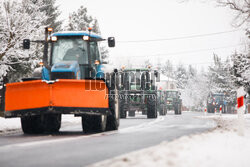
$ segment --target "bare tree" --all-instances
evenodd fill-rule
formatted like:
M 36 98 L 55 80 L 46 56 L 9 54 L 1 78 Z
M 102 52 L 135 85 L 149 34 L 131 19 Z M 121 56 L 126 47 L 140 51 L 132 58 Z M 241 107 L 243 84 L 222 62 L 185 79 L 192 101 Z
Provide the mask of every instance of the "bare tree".
M 214 0 L 218 5 L 224 7 L 228 7 L 237 13 L 237 14 L 234 20 L 233 26 L 238 27 L 242 26 L 245 23 L 249 23 L 250 21 L 250 0 Z M 193 0 L 177 0 L 181 3 L 192 1 Z M 207 2 L 210 0 L 199 0 L 202 2 Z M 247 31 L 249 31 L 248 29 Z
M 247 22 L 250 22 L 250 0 L 216 0 L 218 4 L 220 4 L 222 6 L 228 7 L 233 10 L 237 12 L 237 14 L 235 18 L 235 22 L 234 25 L 238 27 Z

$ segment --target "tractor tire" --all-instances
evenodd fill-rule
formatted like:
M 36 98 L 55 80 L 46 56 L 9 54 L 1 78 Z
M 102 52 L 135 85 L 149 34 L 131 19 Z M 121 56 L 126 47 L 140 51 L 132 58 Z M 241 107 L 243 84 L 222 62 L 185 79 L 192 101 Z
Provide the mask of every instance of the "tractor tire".
M 43 116 L 43 119 L 44 131 L 50 133 L 54 133 L 59 132 L 59 130 L 61 126 L 61 114 L 47 114 Z
M 122 99 L 120 99 L 120 105 L 119 103 L 120 111 L 120 118 L 126 118 L 127 116 L 126 110 L 124 108 L 124 100 Z
M 178 107 L 176 106 L 175 105 L 174 110 L 175 115 L 179 115 Z
M 129 111 L 128 114 L 128 116 L 133 117 L 135 117 L 135 111 Z
M 159 115 L 162 115 L 160 116 L 165 115 L 165 113 L 164 109 L 162 105 L 160 105 L 159 110 Z
M 118 86 L 115 81 L 115 72 L 111 77 L 111 86 L 109 90 L 109 109 L 111 113 L 111 114 L 107 116 L 107 121 L 106 130 L 108 131 L 113 130 L 117 130 L 119 126 L 120 118 L 120 106 L 119 108 L 120 101 L 119 103 L 120 99 L 118 97 Z
M 105 115 L 87 115 L 87 114 L 82 116 L 82 128 L 85 133 L 90 133 L 101 132 L 105 131 L 106 127 L 107 120 L 107 116 Z
M 157 101 L 151 97 L 148 97 L 147 100 L 147 118 L 157 118 L 157 106 L 156 105 Z
M 42 117 L 40 115 L 38 116 L 30 116 L 22 117 L 21 120 L 21 126 L 24 134 L 36 134 L 43 133 L 44 131 L 44 129 L 42 121 Z
M 180 104 L 178 109 L 179 111 L 178 112 L 180 116 L 182 113 L 181 107 L 182 108 Z

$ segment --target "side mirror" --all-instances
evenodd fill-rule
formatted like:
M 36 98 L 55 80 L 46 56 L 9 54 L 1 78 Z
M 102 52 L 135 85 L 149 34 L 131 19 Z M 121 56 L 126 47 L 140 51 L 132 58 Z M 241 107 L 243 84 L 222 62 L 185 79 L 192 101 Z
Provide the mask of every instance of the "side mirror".
M 111 47 L 115 47 L 115 38 L 113 37 L 109 37 L 108 40 L 108 46 Z
M 23 42 L 23 49 L 30 49 L 30 40 L 28 39 L 24 39 Z
M 102 64 L 108 64 L 108 62 L 106 61 L 102 61 L 101 65 Z

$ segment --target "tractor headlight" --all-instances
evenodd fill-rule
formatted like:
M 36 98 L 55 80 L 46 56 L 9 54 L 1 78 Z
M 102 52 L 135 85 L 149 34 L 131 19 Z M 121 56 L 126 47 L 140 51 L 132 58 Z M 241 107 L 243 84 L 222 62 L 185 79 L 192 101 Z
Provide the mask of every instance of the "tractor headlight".
M 89 41 L 89 36 L 83 36 L 83 40 L 87 41 L 88 39 Z
M 52 36 L 51 39 L 51 41 L 56 42 L 57 41 L 57 37 L 56 36 Z

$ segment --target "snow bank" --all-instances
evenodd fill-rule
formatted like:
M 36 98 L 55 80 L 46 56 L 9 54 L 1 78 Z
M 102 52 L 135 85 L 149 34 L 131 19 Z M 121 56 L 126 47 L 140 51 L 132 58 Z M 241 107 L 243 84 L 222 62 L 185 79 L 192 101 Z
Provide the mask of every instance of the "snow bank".
M 13 131 L 14 131 L 21 128 L 20 118 L 15 118 L 9 119 L 1 118 L 0 116 L 0 133 L 4 132 Z
M 208 119 L 212 119 L 217 122 L 217 126 L 215 129 L 205 133 L 195 135 L 187 136 L 182 137 L 171 142 L 164 142 L 159 145 L 138 151 L 127 154 L 108 160 L 91 165 L 91 167 L 99 167 L 103 166 L 116 167 L 122 167 L 127 166 L 131 167 L 135 166 L 148 167 L 156 166 L 185 167 L 220 167 L 224 166 L 231 167 L 250 167 L 250 161 L 249 157 L 250 153 L 250 115 L 245 115 L 246 119 L 245 126 L 245 131 L 244 136 L 239 136 L 237 133 L 237 115 L 225 115 L 221 116 L 215 115 L 216 116 L 203 117 L 201 118 Z

